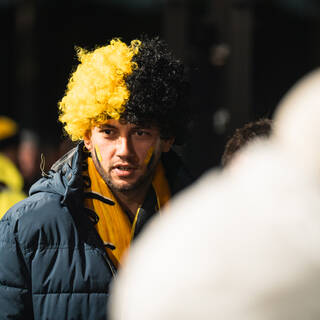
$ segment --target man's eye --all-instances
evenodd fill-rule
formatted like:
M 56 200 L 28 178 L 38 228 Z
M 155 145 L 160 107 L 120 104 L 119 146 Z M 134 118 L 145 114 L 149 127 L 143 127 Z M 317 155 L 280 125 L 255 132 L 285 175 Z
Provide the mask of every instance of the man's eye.
M 112 130 L 110 129 L 106 129 L 102 131 L 104 132 L 104 133 L 108 135 L 112 134 Z
M 146 131 L 140 130 L 138 131 L 136 131 L 136 135 L 141 136 L 145 136 L 150 134 Z

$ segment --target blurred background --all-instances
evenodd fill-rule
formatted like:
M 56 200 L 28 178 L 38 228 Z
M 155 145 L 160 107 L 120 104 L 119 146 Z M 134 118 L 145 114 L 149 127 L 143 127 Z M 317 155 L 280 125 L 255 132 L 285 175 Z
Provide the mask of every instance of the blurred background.
M 181 58 L 189 68 L 192 88 L 191 97 L 195 118 L 195 123 L 190 142 L 182 151 L 189 169 L 198 177 L 209 168 L 219 165 L 225 142 L 234 129 L 249 121 L 262 117 L 272 117 L 275 107 L 285 92 L 304 74 L 320 64 L 320 5 L 318 0 L 123 0 L 0 0 L 0 20 L 3 47 L 0 52 L 1 86 L 1 114 L 11 117 L 19 123 L 26 148 L 34 148 L 34 154 L 26 157 L 24 170 L 28 171 L 28 161 L 35 161 L 35 167 L 27 179 L 27 186 L 40 176 L 40 153 L 47 159 L 42 169 L 47 170 L 70 145 L 65 139 L 57 119 L 57 103 L 63 96 L 69 76 L 77 62 L 74 47 L 79 46 L 89 49 L 105 44 L 113 37 L 119 37 L 127 42 L 144 34 L 151 36 L 159 35 L 168 42 L 176 57 Z

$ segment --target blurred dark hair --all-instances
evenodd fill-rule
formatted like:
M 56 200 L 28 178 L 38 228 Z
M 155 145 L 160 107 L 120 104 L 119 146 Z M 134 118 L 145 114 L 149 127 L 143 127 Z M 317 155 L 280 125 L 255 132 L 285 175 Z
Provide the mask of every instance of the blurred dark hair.
M 270 135 L 272 127 L 272 120 L 267 118 L 263 118 L 256 121 L 251 122 L 246 124 L 241 128 L 236 129 L 233 135 L 227 142 L 221 160 L 222 167 L 227 165 L 233 157 L 235 153 L 250 141 L 258 137 L 264 136 L 267 137 Z

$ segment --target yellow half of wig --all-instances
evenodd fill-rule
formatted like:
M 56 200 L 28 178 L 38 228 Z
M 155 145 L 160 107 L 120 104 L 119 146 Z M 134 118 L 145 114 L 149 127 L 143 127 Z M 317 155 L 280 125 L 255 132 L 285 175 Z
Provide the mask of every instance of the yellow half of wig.
M 137 66 L 132 60 L 133 56 L 138 53 L 141 42 L 138 40 L 133 40 L 129 46 L 118 39 L 112 39 L 110 44 L 96 49 L 90 52 L 80 48 L 77 49 L 78 58 L 80 62 L 77 68 L 70 78 L 65 95 L 59 103 L 60 114 L 59 119 L 63 124 L 65 130 L 69 135 L 73 141 L 83 139 L 85 134 L 92 126 L 100 124 L 109 118 L 115 119 L 119 119 L 124 110 L 124 106 L 129 98 L 130 93 L 125 83 L 125 76 L 130 75 Z

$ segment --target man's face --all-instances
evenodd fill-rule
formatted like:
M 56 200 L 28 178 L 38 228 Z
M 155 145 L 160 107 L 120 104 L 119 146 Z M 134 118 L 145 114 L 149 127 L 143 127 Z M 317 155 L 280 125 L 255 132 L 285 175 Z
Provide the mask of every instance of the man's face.
M 148 183 L 160 158 L 162 152 L 168 152 L 173 142 L 173 139 L 167 140 L 161 140 L 159 130 L 153 126 L 147 128 L 128 123 L 123 123 L 118 120 L 111 119 L 99 126 L 93 127 L 84 139 L 86 148 L 91 152 L 92 158 L 99 173 L 112 190 L 116 191 L 125 192 L 133 190 Z

